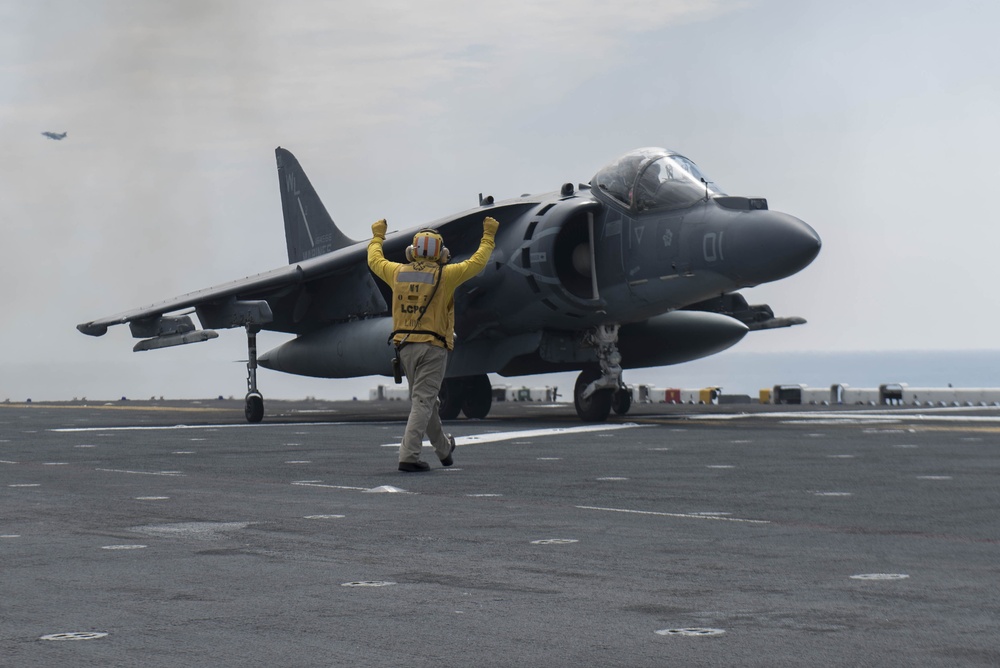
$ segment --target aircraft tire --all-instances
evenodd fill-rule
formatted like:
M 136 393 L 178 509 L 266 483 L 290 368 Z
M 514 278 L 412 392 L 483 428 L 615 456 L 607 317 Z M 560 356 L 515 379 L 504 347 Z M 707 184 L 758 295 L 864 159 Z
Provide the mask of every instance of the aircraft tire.
M 626 415 L 630 409 L 632 402 L 632 394 L 627 390 L 617 390 L 612 395 L 611 406 L 615 413 L 619 415 Z
M 466 384 L 464 378 L 445 378 L 439 392 L 439 417 L 443 420 L 453 420 L 457 418 L 462 410 Z
M 254 424 L 262 422 L 264 414 L 264 403 L 262 395 L 258 392 L 247 393 L 245 400 L 245 414 L 247 422 Z
M 577 413 L 581 420 L 588 422 L 605 422 L 611 410 L 612 396 L 612 390 L 599 390 L 586 399 L 582 399 L 581 394 L 591 382 L 601 377 L 601 371 L 595 367 L 583 369 L 577 378 L 574 389 L 574 403 Z
M 482 374 L 466 378 L 464 401 L 462 405 L 462 411 L 467 418 L 474 419 L 484 419 L 488 414 L 492 404 L 492 386 L 487 375 Z

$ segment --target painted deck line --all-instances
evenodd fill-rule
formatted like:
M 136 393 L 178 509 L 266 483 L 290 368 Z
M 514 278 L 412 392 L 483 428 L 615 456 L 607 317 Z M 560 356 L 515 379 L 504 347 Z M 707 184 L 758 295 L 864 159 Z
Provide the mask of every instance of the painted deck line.
M 252 424 L 246 423 L 224 424 L 189 425 L 147 426 L 86 427 L 64 428 L 54 428 L 47 431 L 62 433 L 97 432 L 138 431 L 194 430 L 208 430 L 253 428 L 257 429 L 271 427 L 292 427 L 296 428 L 326 426 L 341 426 L 349 424 L 367 424 L 354 422 L 324 422 L 320 423 L 264 423 Z M 385 424 L 383 423 L 369 423 L 373 424 Z
M 186 477 L 186 475 L 177 471 L 157 471 L 159 472 L 145 471 L 125 470 L 115 469 L 97 468 L 96 471 L 107 472 L 142 475 L 165 476 L 170 477 Z
M 723 414 L 687 414 L 680 417 L 690 420 L 711 421 L 715 420 L 722 421 L 747 419 L 752 418 L 785 420 L 792 424 L 806 424 L 819 420 L 830 423 L 844 423 L 859 422 L 876 423 L 910 421 L 928 421 L 982 423 L 1000 423 L 1000 416 L 947 415 L 928 412 L 926 408 L 922 413 L 902 410 L 890 411 L 846 411 L 842 412 L 830 411 Z M 955 410 L 975 410 L 972 408 L 954 409 Z M 949 410 L 943 407 L 942 412 Z
M 635 423 L 626 423 L 622 424 L 605 424 L 563 428 L 553 428 L 490 433 L 455 437 L 456 446 L 497 442 L 518 439 L 586 433 L 605 431 L 611 431 L 649 426 Z M 380 447 L 399 447 L 399 441 L 393 443 L 383 444 Z M 423 443 L 424 447 L 430 447 L 430 443 L 425 439 Z
M 771 524 L 771 521 L 728 517 L 716 515 L 673 513 L 601 507 L 583 506 L 574 506 L 579 509 L 632 514 L 659 516 L 677 518 L 732 522 L 755 524 Z
M 312 487 L 356 491 L 368 491 L 370 488 L 346 486 L 342 486 L 318 483 L 296 482 L 290 483 L 294 486 Z

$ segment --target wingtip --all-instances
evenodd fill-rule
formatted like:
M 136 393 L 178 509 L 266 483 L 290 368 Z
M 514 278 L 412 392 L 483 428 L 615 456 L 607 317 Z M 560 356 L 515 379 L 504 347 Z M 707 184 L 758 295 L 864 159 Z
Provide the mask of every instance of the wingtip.
M 84 323 L 77 325 L 77 329 L 82 333 L 91 336 L 103 336 L 107 331 L 108 327 L 105 325 L 96 325 L 91 322 L 89 323 Z

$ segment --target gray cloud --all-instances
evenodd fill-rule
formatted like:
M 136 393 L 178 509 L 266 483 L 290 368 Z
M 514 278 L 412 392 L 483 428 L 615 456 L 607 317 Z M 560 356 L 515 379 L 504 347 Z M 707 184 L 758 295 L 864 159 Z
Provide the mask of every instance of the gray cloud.
M 277 266 L 285 258 L 272 149 L 279 143 L 296 151 L 334 216 L 353 237 L 364 237 L 371 220 L 385 216 L 401 228 L 472 206 L 480 190 L 503 198 L 589 178 L 603 163 L 638 145 L 664 144 L 686 152 L 731 191 L 768 196 L 772 205 L 813 223 L 824 237 L 824 252 L 813 266 L 794 279 L 752 291 L 749 297 L 810 318 L 810 326 L 748 339 L 743 349 L 990 346 L 996 318 L 981 304 L 980 286 L 991 285 L 992 251 L 1000 242 L 987 194 L 997 179 L 998 53 L 990 33 L 1000 11 L 985 3 L 907 3 L 907 10 L 861 3 L 679 1 L 504 3 L 431 2 L 136 2 L 53 0 L 0 5 L 0 138 L 6 155 L 0 166 L 0 280 L 5 286 L 0 347 L 9 357 L 51 366 L 54 388 L 64 366 L 85 358 L 105 362 L 110 373 L 142 374 L 158 366 L 131 354 L 128 333 L 114 331 L 100 341 L 82 337 L 72 328 L 77 322 Z M 241 385 L 241 336 L 155 355 L 197 377 L 199 360 L 211 360 L 236 390 Z M 69 130 L 68 141 L 54 143 L 38 135 L 43 130 Z

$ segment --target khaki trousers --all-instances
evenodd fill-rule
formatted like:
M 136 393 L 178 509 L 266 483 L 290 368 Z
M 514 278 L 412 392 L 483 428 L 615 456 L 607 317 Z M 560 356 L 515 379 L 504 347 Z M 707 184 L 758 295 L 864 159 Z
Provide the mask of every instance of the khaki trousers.
M 444 378 L 448 352 L 445 348 L 428 343 L 411 343 L 403 346 L 399 352 L 399 357 L 409 384 L 411 409 L 399 452 L 399 462 L 413 463 L 420 460 L 423 437 L 426 433 L 439 459 L 447 457 L 451 446 L 445 436 L 438 412 L 439 402 L 438 395 Z

